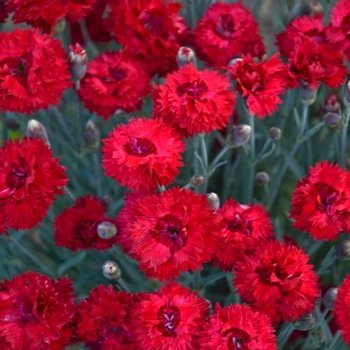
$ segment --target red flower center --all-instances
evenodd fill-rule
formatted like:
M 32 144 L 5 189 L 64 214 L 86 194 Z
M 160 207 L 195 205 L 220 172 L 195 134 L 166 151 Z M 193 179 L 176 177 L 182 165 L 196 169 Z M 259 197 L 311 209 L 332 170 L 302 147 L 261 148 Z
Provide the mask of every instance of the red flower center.
M 165 336 L 176 336 L 176 334 L 175 330 L 178 325 L 180 321 L 180 314 L 179 309 L 175 306 L 165 305 L 159 309 L 158 316 L 159 323 L 157 327 L 164 337 Z
M 116 68 L 109 68 L 110 74 L 116 81 L 118 81 L 122 80 L 125 76 L 125 71 L 118 67 Z
M 208 91 L 208 88 L 206 84 L 202 81 L 195 81 L 192 83 L 186 83 L 182 85 L 179 86 L 176 91 L 179 95 L 185 95 L 190 96 L 196 98 L 200 98 L 204 93 Z
M 18 58 L 14 63 L 10 64 L 12 67 L 10 70 L 11 75 L 16 75 L 23 79 L 27 78 L 26 77 L 26 73 L 27 69 L 26 65 L 28 58 L 26 57 L 20 57 L 22 58 Z
M 252 92 L 257 92 L 262 90 L 265 88 L 266 74 L 266 73 L 262 66 L 255 65 L 251 66 L 252 65 L 246 65 L 244 68 L 244 72 L 245 73 L 240 76 L 240 81 L 243 86 L 248 90 Z
M 250 235 L 252 231 L 253 228 L 252 223 L 251 221 L 241 217 L 239 214 L 236 214 L 235 219 L 231 220 L 225 220 L 226 222 L 226 228 L 230 230 L 231 231 L 238 231 L 243 234 Z
M 162 27 L 163 19 L 156 18 L 156 17 L 152 12 L 148 10 L 143 10 L 145 11 L 142 11 L 139 17 L 141 21 L 144 28 L 148 31 L 153 34 L 156 34 L 160 36 L 167 37 L 167 35 L 166 31 L 162 31 Z
M 13 171 L 9 173 L 6 178 L 6 183 L 9 188 L 12 189 L 23 185 L 28 176 L 30 176 L 30 171 L 29 167 L 24 159 L 20 157 L 19 160 L 19 164 L 11 164 L 12 170 Z
M 235 29 L 234 26 L 234 20 L 232 16 L 228 14 L 222 14 L 219 19 L 216 28 L 214 28 L 214 30 L 218 35 L 224 39 L 227 39 L 231 37 Z
M 130 155 L 142 157 L 145 157 L 151 154 L 157 154 L 157 151 L 155 145 L 149 140 L 145 138 L 135 138 L 131 139 L 130 137 L 130 141 L 129 141 L 123 146 L 125 151 Z
M 77 222 L 75 226 L 75 230 L 76 236 L 72 236 L 71 239 L 75 241 L 76 240 L 80 242 L 82 242 L 87 246 L 95 244 L 97 237 L 98 237 L 97 232 L 97 224 L 98 223 L 87 220 L 81 220 Z
M 349 34 L 350 36 L 350 13 L 348 14 L 342 19 L 341 24 L 341 29 L 344 35 L 348 36 Z
M 34 320 L 34 318 L 32 312 L 33 308 L 33 304 L 27 295 L 20 294 L 17 298 L 16 297 L 15 304 L 16 306 L 20 316 L 22 319 L 28 322 Z
M 250 338 L 248 334 L 240 329 L 235 328 L 231 328 L 231 329 L 225 331 L 223 334 L 226 339 L 227 344 L 226 344 L 228 349 L 237 350 L 237 349 L 242 350 L 248 349 L 248 348 L 245 343 L 249 338 Z
M 323 213 L 327 213 L 327 215 L 333 215 L 336 210 L 336 204 L 341 200 L 341 196 L 339 196 L 337 191 L 333 188 L 327 185 L 327 184 L 318 183 L 314 185 L 318 191 L 317 198 L 316 208 Z
M 159 242 L 164 245 L 168 246 L 172 254 L 177 251 L 181 249 L 186 243 L 187 239 L 186 235 L 183 229 L 181 220 L 171 215 L 167 215 L 162 218 L 158 220 L 155 231 L 152 232 L 152 236 Z

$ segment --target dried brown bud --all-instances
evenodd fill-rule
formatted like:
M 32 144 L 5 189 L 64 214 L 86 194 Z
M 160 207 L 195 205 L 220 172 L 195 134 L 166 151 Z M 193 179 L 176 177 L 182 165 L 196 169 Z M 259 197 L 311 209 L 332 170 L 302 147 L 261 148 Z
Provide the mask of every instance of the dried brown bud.
M 47 144 L 50 148 L 50 145 L 45 128 L 41 123 L 34 119 L 30 119 L 27 124 L 26 135 L 27 136 L 31 139 L 35 138 L 42 139 L 46 145 Z
M 215 211 L 219 208 L 220 204 L 220 200 L 217 194 L 212 192 L 207 194 L 208 203 L 210 204 Z
M 70 45 L 69 47 L 71 51 L 69 55 L 68 62 L 69 63 L 73 81 L 76 83 L 76 89 L 79 89 L 79 82 L 84 76 L 86 72 L 87 68 L 87 56 L 85 50 L 77 43 L 73 45 Z
M 190 178 L 189 183 L 190 187 L 196 187 L 201 186 L 204 182 L 204 177 L 201 175 L 194 175 Z
M 100 132 L 99 128 L 95 125 L 91 119 L 90 119 L 85 125 L 82 131 L 82 136 L 88 148 L 94 151 L 97 150 L 100 144 Z
M 350 260 L 350 241 L 346 240 L 344 240 L 337 246 L 336 251 L 336 255 L 339 260 Z
M 5 124 L 8 129 L 12 131 L 16 131 L 20 128 L 20 124 L 15 118 L 11 117 L 12 118 L 5 118 L 4 121 Z
M 316 324 L 318 320 L 317 314 L 316 311 L 313 311 L 309 313 L 300 317 L 298 320 L 298 322 L 301 328 L 306 331 L 312 329 Z
M 313 104 L 316 98 L 317 93 L 317 89 L 312 89 L 310 88 L 308 83 L 304 81 L 303 80 L 300 84 L 300 96 L 302 101 L 304 105 L 309 105 Z
M 334 308 L 334 303 L 337 298 L 338 288 L 330 288 L 326 293 L 322 299 L 322 302 L 325 307 L 331 310 L 335 309 Z
M 271 127 L 273 128 L 270 128 L 269 132 L 269 136 L 272 140 L 276 140 L 280 139 L 281 135 L 281 129 L 280 129 L 276 127 Z
M 118 280 L 121 276 L 121 271 L 118 265 L 114 261 L 110 260 L 109 260 L 105 262 L 102 267 L 102 273 L 107 279 L 114 280 Z
M 103 239 L 108 239 L 112 238 L 117 234 L 117 230 L 116 226 L 112 223 L 107 221 L 104 221 L 98 225 L 97 230 L 98 236 Z
M 239 147 L 249 141 L 251 133 L 251 127 L 248 125 L 243 124 L 239 124 L 232 127 L 231 140 L 227 142 L 232 146 L 235 147 Z
M 184 66 L 184 65 L 192 62 L 196 67 L 196 59 L 194 51 L 190 48 L 184 46 L 179 49 L 176 57 L 176 61 L 179 68 Z
M 260 185 L 264 185 L 268 183 L 269 181 L 269 175 L 265 172 L 258 172 L 255 177 L 256 182 Z
M 341 121 L 341 116 L 337 113 L 331 112 L 329 112 L 324 115 L 324 121 L 327 126 L 331 128 L 335 128 L 339 126 Z
M 333 94 L 329 94 L 324 101 L 323 108 L 323 110 L 325 113 L 330 112 L 334 112 L 339 113 L 340 111 L 341 105 L 339 100 L 337 96 Z

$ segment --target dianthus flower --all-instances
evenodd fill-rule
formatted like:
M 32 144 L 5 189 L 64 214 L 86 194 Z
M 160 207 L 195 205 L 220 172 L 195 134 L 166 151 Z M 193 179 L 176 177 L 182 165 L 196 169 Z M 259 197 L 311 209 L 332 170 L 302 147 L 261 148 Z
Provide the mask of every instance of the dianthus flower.
M 251 114 L 262 118 L 273 113 L 277 110 L 277 104 L 282 102 L 279 96 L 289 84 L 289 77 L 287 67 L 282 62 L 276 53 L 275 55 L 268 60 L 264 62 L 255 63 L 251 56 L 246 56 L 241 60 L 237 60 L 232 66 L 228 67 L 228 71 L 232 74 L 232 79 L 237 81 L 236 88 L 246 100 L 247 106 Z
M 187 35 L 188 29 L 184 19 L 178 15 L 182 4 L 171 1 L 163 0 L 126 0 L 124 1 L 116 1 L 109 4 L 110 8 L 106 22 L 107 29 L 111 31 L 118 43 L 138 56 L 146 65 L 150 75 L 158 74 L 160 76 L 177 69 L 176 58 L 177 53 Z
M 180 271 L 186 272 L 190 269 L 194 271 L 198 268 L 202 268 L 202 263 L 207 262 L 212 258 L 217 248 L 217 228 L 213 209 L 208 205 L 207 197 L 201 194 L 197 195 L 186 189 L 173 188 L 163 192 L 142 197 L 127 204 L 131 205 L 122 217 L 125 222 L 123 237 L 121 243 L 124 248 L 124 241 L 132 257 L 139 261 L 141 270 L 145 270 L 147 277 L 169 280 L 171 277 L 175 278 L 180 275 Z
M 83 17 L 91 10 L 95 0 L 52 0 L 48 2 L 40 0 L 7 0 L 7 9 L 9 13 L 14 13 L 13 18 L 14 23 L 20 23 L 25 22 L 33 26 L 33 27 L 42 29 L 44 32 L 48 33 L 52 32 L 53 28 L 57 23 L 59 21 L 66 17 L 68 19 L 72 21 L 78 21 Z
M 282 320 L 291 322 L 293 318 L 297 319 L 302 315 L 313 310 L 317 298 L 319 294 L 317 281 L 318 277 L 312 269 L 312 265 L 308 264 L 308 255 L 304 253 L 302 249 L 287 243 L 283 244 L 277 241 L 271 241 L 262 246 L 258 247 L 254 255 L 246 257 L 235 265 L 235 275 L 234 284 L 243 300 L 249 303 L 253 309 L 263 313 L 270 317 L 271 321 L 277 323 Z
M 301 17 L 295 18 L 285 29 L 285 31 L 277 35 L 276 36 L 277 41 L 276 43 L 282 55 L 289 58 L 294 50 L 295 42 L 296 38 L 304 39 L 306 37 L 310 38 L 313 42 L 321 44 L 326 43 L 326 35 L 325 30 L 322 24 L 322 16 L 316 17 L 310 17 L 305 15 Z
M 102 349 L 119 350 L 123 349 L 128 350 L 137 349 L 136 344 L 133 345 L 133 336 L 131 332 L 130 318 L 132 311 L 132 295 L 121 291 L 115 292 L 111 284 L 107 288 L 100 284 L 97 288 L 93 289 L 88 297 L 80 302 L 78 306 L 77 336 L 80 341 L 85 343 L 89 349 Z
M 0 23 L 4 23 L 7 17 L 8 17 L 8 13 L 5 5 L 5 1 L 4 0 L 0 0 Z
M 221 75 L 217 72 L 208 70 L 198 71 L 192 63 L 184 66 L 174 73 L 167 75 L 164 85 L 155 86 L 153 93 L 153 99 L 154 103 L 153 116 L 159 117 L 165 122 L 176 126 L 184 136 L 193 136 L 194 134 L 203 132 L 208 133 L 214 130 L 223 128 L 227 123 L 235 105 L 235 94 L 229 88 L 230 84 L 226 76 Z
M 316 164 L 315 168 L 310 167 L 309 172 L 306 177 L 298 182 L 292 196 L 292 208 L 290 216 L 294 221 L 293 226 L 304 232 L 309 232 L 314 239 L 327 240 L 335 240 L 339 234 L 350 231 L 350 175 L 344 170 L 337 165 L 333 165 L 325 161 Z
M 231 305 L 225 308 L 221 308 L 219 304 L 216 304 L 214 313 L 210 318 L 208 322 L 204 324 L 205 330 L 200 333 L 199 341 L 201 346 L 201 350 L 207 350 L 220 349 L 224 350 L 235 349 L 273 350 L 277 350 L 276 342 L 276 338 L 274 334 L 274 330 L 271 325 L 271 322 L 267 316 L 257 312 L 253 312 L 249 306 L 243 305 Z
M 61 214 L 56 217 L 54 222 L 55 232 L 54 237 L 56 245 L 65 247 L 74 251 L 81 249 L 87 250 L 92 249 L 102 250 L 111 248 L 116 241 L 116 237 L 105 239 L 98 236 L 97 229 L 98 225 L 103 222 L 109 222 L 115 225 L 115 221 L 105 216 L 106 212 L 103 202 L 98 200 L 96 197 L 85 196 L 77 199 L 75 205 L 69 208 L 65 208 Z
M 341 53 L 331 50 L 328 44 L 319 44 L 308 37 L 302 38 L 296 38 L 294 50 L 289 57 L 289 74 L 295 81 L 302 80 L 308 83 L 309 87 L 314 90 L 323 82 L 329 87 L 337 87 L 343 83 L 347 71 L 345 66 L 343 64 L 343 57 Z
M 251 56 L 261 58 L 265 53 L 264 43 L 258 33 L 258 26 L 250 11 L 243 6 L 240 2 L 232 3 L 216 2 L 209 7 L 204 15 L 198 22 L 194 31 L 195 48 L 199 58 L 207 62 L 214 67 L 221 68 L 228 65 L 233 58 L 239 57 L 243 54 L 250 54 Z
M 110 133 L 108 138 L 103 140 L 105 145 L 103 148 L 103 166 L 106 175 L 114 178 L 121 186 L 125 186 L 136 191 L 147 191 L 156 189 L 158 185 L 165 186 L 171 184 L 179 172 L 178 167 L 182 165 L 180 153 L 184 151 L 184 145 L 175 129 L 155 119 L 132 119 L 128 125 L 121 124 Z
M 208 302 L 204 299 L 197 296 L 196 292 L 191 292 L 186 288 L 176 283 L 172 283 L 162 287 L 158 293 L 149 294 L 148 297 L 135 304 L 135 308 L 132 314 L 134 329 L 135 340 L 139 350 L 148 350 L 152 349 L 163 350 L 177 350 L 200 349 L 198 342 L 199 332 L 203 329 L 203 325 L 207 318 L 209 313 Z
M 343 340 L 348 343 L 348 346 L 350 346 L 350 287 L 350 274 L 347 274 L 343 281 L 341 285 L 338 289 L 337 298 L 334 304 L 334 311 L 335 321 L 338 328 L 341 332 Z
M 71 86 L 66 54 L 58 39 L 53 39 L 48 35 L 39 33 L 30 29 L 22 30 L 16 28 L 14 32 L 6 32 L 0 33 L 0 47 L 2 48 L 0 52 L 0 107 L 3 111 L 7 111 L 23 113 L 35 112 L 43 108 L 47 109 L 50 104 L 57 105 L 62 94 L 65 89 Z
M 327 29 L 327 39 L 332 45 L 335 50 L 344 52 L 348 59 L 350 59 L 350 40 L 349 35 L 350 13 L 350 0 L 339 0 L 332 9 L 331 14 L 331 22 Z
M 78 92 L 87 109 L 91 112 L 95 112 L 107 119 L 119 109 L 129 113 L 141 108 L 142 98 L 148 94 L 149 90 L 149 77 L 147 73 L 141 69 L 139 62 L 133 57 L 125 51 L 120 51 L 116 53 L 109 52 L 102 54 L 95 59 L 89 62 L 87 72 L 81 82 L 81 86 Z
M 223 206 L 218 209 L 216 213 L 219 229 L 218 251 L 215 258 L 214 263 L 219 265 L 220 269 L 231 271 L 235 263 L 245 256 L 250 254 L 260 245 L 273 237 L 273 230 L 270 219 L 268 214 L 261 205 L 242 205 L 230 198 Z
M 74 314 L 76 313 L 75 298 L 73 292 L 72 281 L 66 277 L 53 280 L 48 277 L 31 271 L 14 277 L 12 281 L 5 280 L 0 286 L 0 337 L 4 337 L 7 342 L 15 349 L 42 350 L 61 350 L 67 345 L 71 343 L 73 330 L 72 323 Z
M 66 186 L 67 180 L 64 167 L 58 165 L 58 159 L 52 158 L 52 152 L 44 142 L 40 139 L 28 139 L 26 136 L 21 142 L 17 140 L 16 141 L 4 142 L 4 146 L 0 150 L 0 209 L 5 220 L 5 226 L 16 229 L 26 229 L 31 228 L 40 222 L 46 214 L 56 194 L 62 194 L 62 188 Z

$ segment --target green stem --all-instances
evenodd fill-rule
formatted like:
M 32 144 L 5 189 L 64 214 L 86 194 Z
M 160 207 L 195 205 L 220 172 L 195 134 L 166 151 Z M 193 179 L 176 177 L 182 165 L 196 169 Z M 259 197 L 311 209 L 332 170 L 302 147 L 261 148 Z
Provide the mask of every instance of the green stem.
M 255 172 L 255 133 L 254 116 L 250 115 L 249 118 L 250 126 L 251 128 L 250 145 L 251 146 L 250 151 L 249 178 L 248 189 L 247 193 L 246 202 L 249 203 L 253 201 L 254 178 Z
M 203 133 L 199 135 L 201 147 L 202 157 L 204 165 L 207 171 L 208 167 L 208 158 L 206 145 L 205 140 L 205 134 Z
M 231 147 L 227 146 L 225 146 L 219 153 L 214 160 L 210 166 L 210 169 L 214 169 L 215 166 L 219 161 Z
M 329 345 L 328 344 L 327 350 L 333 350 L 333 348 L 336 344 L 341 336 L 341 332 L 338 330 L 335 334 L 332 340 Z
M 122 278 L 120 278 L 116 281 L 117 283 L 117 284 L 123 292 L 124 291 L 128 293 L 131 293 L 125 282 L 124 282 Z
M 94 164 L 96 168 L 96 181 L 97 195 L 100 196 L 101 196 L 101 173 L 100 169 L 101 169 L 99 161 L 97 152 L 96 151 L 93 155 Z
M 299 137 L 303 135 L 307 122 L 307 118 L 309 106 L 304 104 L 303 103 L 302 117 L 301 124 L 299 132 Z
M 277 340 L 278 344 L 278 348 L 281 349 L 282 349 L 284 345 L 285 345 L 289 338 L 291 334 L 294 330 L 295 329 L 293 324 L 291 323 L 289 323 L 278 336 Z
M 342 124 L 341 139 L 341 150 L 340 154 L 341 154 L 339 162 L 342 168 L 346 168 L 346 161 L 347 135 L 347 128 L 349 123 L 350 111 L 350 107 L 347 107 L 346 109 L 346 113 L 345 120 Z

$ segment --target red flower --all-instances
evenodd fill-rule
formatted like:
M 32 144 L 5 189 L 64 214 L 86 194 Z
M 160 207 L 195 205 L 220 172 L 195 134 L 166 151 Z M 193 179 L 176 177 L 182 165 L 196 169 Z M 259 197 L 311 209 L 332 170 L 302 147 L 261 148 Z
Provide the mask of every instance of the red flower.
M 132 295 L 121 291 L 115 292 L 112 285 L 107 287 L 100 285 L 92 290 L 89 296 L 81 301 L 78 307 L 78 324 L 77 335 L 79 340 L 86 343 L 86 346 L 90 349 L 102 349 L 119 350 L 124 349 L 128 350 L 137 349 L 136 344 L 133 345 L 133 337 L 131 330 L 130 317 L 133 311 L 131 307 L 132 303 Z
M 209 313 L 208 302 L 204 299 L 197 296 L 195 292 L 191 292 L 187 289 L 178 284 L 173 283 L 162 287 L 158 293 L 151 294 L 146 298 L 135 304 L 135 309 L 132 315 L 133 319 L 135 339 L 139 350 L 148 350 L 152 349 L 163 350 L 176 350 L 199 349 L 198 339 L 199 337 L 198 333 L 203 329 L 203 325 Z
M 155 189 L 159 185 L 165 186 L 171 184 L 174 179 L 179 173 L 178 167 L 182 165 L 180 153 L 184 151 L 184 145 L 176 131 L 171 127 L 157 120 L 145 119 L 132 119 L 128 125 L 121 124 L 109 134 L 109 138 L 103 140 L 105 145 L 103 148 L 103 166 L 105 170 L 105 174 L 114 178 L 121 186 L 125 186 L 136 191 L 147 191 Z
M 327 30 L 327 38 L 332 45 L 335 51 L 343 51 L 349 60 L 350 58 L 350 40 L 349 36 L 350 24 L 350 0 L 339 0 L 333 8 L 331 14 L 331 23 Z
M 43 350 L 60 350 L 71 343 L 72 333 L 73 333 L 72 322 L 73 317 L 76 311 L 75 299 L 71 280 L 66 277 L 54 280 L 31 271 L 14 277 L 12 281 L 5 280 L 0 286 L 0 336 L 4 338 L 14 349 Z
M 308 255 L 304 253 L 302 249 L 286 243 L 282 244 L 278 240 L 269 242 L 262 246 L 258 247 L 254 256 L 247 256 L 235 265 L 235 277 L 234 284 L 243 299 L 249 303 L 252 308 L 266 314 L 270 317 L 271 321 L 277 323 L 282 320 L 289 321 L 293 319 L 297 319 L 302 315 L 313 310 L 316 300 L 319 295 L 318 288 L 317 277 L 315 273 L 312 269 L 312 265 L 308 264 Z
M 276 36 L 277 41 L 276 43 L 280 50 L 281 54 L 289 58 L 294 50 L 295 43 L 295 39 L 299 38 L 303 39 L 307 37 L 316 43 L 322 44 L 326 43 L 326 34 L 324 28 L 322 24 L 322 16 L 314 17 L 305 16 L 300 17 L 295 19 L 286 27 L 285 31 L 277 35 Z
M 265 62 L 255 63 L 251 56 L 246 56 L 241 60 L 237 60 L 236 63 L 228 68 L 229 71 L 232 75 L 232 79 L 237 80 L 236 90 L 240 92 L 242 96 L 246 98 L 246 102 L 249 110 L 252 115 L 257 114 L 258 118 L 262 118 L 273 113 L 278 110 L 276 105 L 282 102 L 278 95 L 284 92 L 289 83 L 289 77 L 287 69 L 277 54 Z
M 32 228 L 41 221 L 46 214 L 56 194 L 62 194 L 62 189 L 66 184 L 68 179 L 65 174 L 65 168 L 58 165 L 58 159 L 52 158 L 52 152 L 44 142 L 40 139 L 35 139 L 29 140 L 26 136 L 21 142 L 17 141 L 4 142 L 4 146 L 0 150 L 0 205 L 1 211 L 6 221 L 5 226 L 14 228 L 15 230 Z
M 4 23 L 7 17 L 8 17 L 8 13 L 5 5 L 5 1 L 4 0 L 0 0 L 0 23 Z
M 307 83 L 311 89 L 317 89 L 321 82 L 323 82 L 329 87 L 337 87 L 342 84 L 346 75 L 347 71 L 345 66 L 343 66 L 343 57 L 341 53 L 330 49 L 329 45 L 323 44 L 318 44 L 309 37 L 305 37 L 304 39 L 296 38 L 294 50 L 290 56 L 289 73 L 293 79 L 297 81 L 301 79 Z
M 181 8 L 181 4 L 171 1 L 157 0 L 126 0 L 124 1 L 119 1 L 109 4 L 110 8 L 109 16 L 106 20 L 107 29 L 112 32 L 117 42 L 138 56 L 147 66 L 147 70 L 150 75 L 159 74 L 157 75 L 162 76 L 169 72 L 177 69 L 176 58 L 177 53 L 187 34 L 188 28 L 183 18 L 178 15 Z
M 334 305 L 334 311 L 335 321 L 338 328 L 341 332 L 343 340 L 348 343 L 348 346 L 350 346 L 350 276 L 348 273 L 343 281 L 341 285 L 338 289 L 337 298 Z
M 155 86 L 153 97 L 154 104 L 153 115 L 161 118 L 166 122 L 175 126 L 186 136 L 192 136 L 196 133 L 204 132 L 208 133 L 214 130 L 223 128 L 227 123 L 235 105 L 235 95 L 229 88 L 230 84 L 227 78 L 217 72 L 208 70 L 198 71 L 192 63 L 184 66 L 174 73 L 167 75 L 164 85 Z
M 44 32 L 49 33 L 53 30 L 53 28 L 57 23 L 59 21 L 66 17 L 72 21 L 78 21 L 87 14 L 94 4 L 95 0 L 51 0 L 49 3 L 41 0 L 7 0 L 7 8 L 9 13 L 14 13 L 13 18 L 14 23 L 20 23 L 25 22 L 37 28 L 43 29 Z
M 116 241 L 116 237 L 105 239 L 99 237 L 97 233 L 97 228 L 99 224 L 106 221 L 115 224 L 115 221 L 106 217 L 106 209 L 101 201 L 100 201 L 95 197 L 85 196 L 76 200 L 76 204 L 69 208 L 65 208 L 63 212 L 55 218 L 54 224 L 55 230 L 55 244 L 58 246 L 62 246 L 75 251 L 82 249 L 86 250 L 96 248 L 98 251 L 111 248 Z
M 303 232 L 309 232 L 314 239 L 335 240 L 339 234 L 350 231 L 350 175 L 344 170 L 337 165 L 333 165 L 323 160 L 323 162 L 317 163 L 315 168 L 310 167 L 308 175 L 297 183 L 295 190 L 293 193 L 291 206 L 293 207 L 290 217 L 296 220 L 292 225 Z
M 231 305 L 225 308 L 221 308 L 219 304 L 216 304 L 214 313 L 209 320 L 204 326 L 205 330 L 201 333 L 199 338 L 202 350 L 207 350 L 220 349 L 224 350 L 235 349 L 273 350 L 277 350 L 275 334 L 269 319 L 266 315 L 257 312 L 253 312 L 249 306 L 243 305 Z
M 120 51 L 117 53 L 110 52 L 102 54 L 94 60 L 89 62 L 87 72 L 81 83 L 81 87 L 78 92 L 87 109 L 92 113 L 95 112 L 103 116 L 105 120 L 119 109 L 121 109 L 128 113 L 140 109 L 142 102 L 142 98 L 148 94 L 149 88 L 149 77 L 147 73 L 142 70 L 138 61 L 125 51 Z
M 236 263 L 244 257 L 254 252 L 256 248 L 269 239 L 273 237 L 273 228 L 268 214 L 261 205 L 242 205 L 230 198 L 222 207 L 217 210 L 217 219 L 219 226 L 219 248 L 213 264 L 219 264 L 220 269 L 231 271 Z
M 201 59 L 206 61 L 212 66 L 220 68 L 228 65 L 233 58 L 239 57 L 243 54 L 249 54 L 255 57 L 261 58 L 265 53 L 264 43 L 258 33 L 258 26 L 250 11 L 243 6 L 240 2 L 232 3 L 216 2 L 209 7 L 204 15 L 199 21 L 194 31 L 194 36 L 196 52 Z
M 50 104 L 57 105 L 62 94 L 65 89 L 71 86 L 66 54 L 62 47 L 60 41 L 52 38 L 46 34 L 40 35 L 38 31 L 29 30 L 21 30 L 16 28 L 14 32 L 6 32 L 0 33 L 0 44 L 1 48 L 0 55 L 0 106 L 3 111 L 9 111 L 23 113 L 35 112 L 43 108 L 47 109 Z
M 145 271 L 147 277 L 169 280 L 171 277 L 175 278 L 180 275 L 180 271 L 186 272 L 190 269 L 194 271 L 198 268 L 202 268 L 202 263 L 209 261 L 212 257 L 217 247 L 217 229 L 214 212 L 208 205 L 206 195 L 197 195 L 186 189 L 173 188 L 161 193 L 149 195 L 126 203 L 132 206 L 123 213 L 124 231 L 121 242 L 122 246 L 126 243 L 126 249 L 140 264 L 140 269 Z

